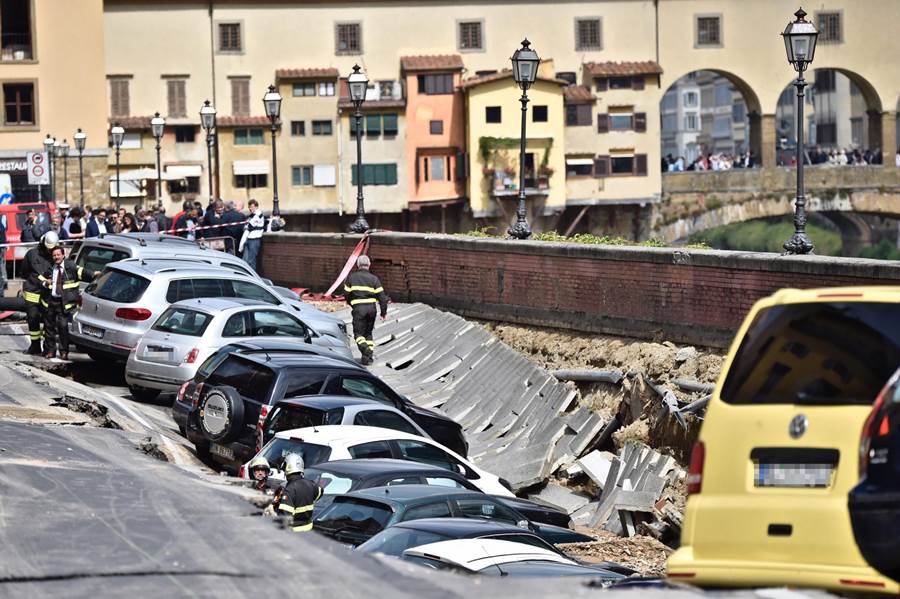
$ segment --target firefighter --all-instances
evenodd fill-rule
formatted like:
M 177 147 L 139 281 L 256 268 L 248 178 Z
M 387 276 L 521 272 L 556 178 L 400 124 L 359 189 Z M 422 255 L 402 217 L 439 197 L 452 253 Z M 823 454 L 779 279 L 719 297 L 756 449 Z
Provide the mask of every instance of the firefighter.
M 284 471 L 287 479 L 287 483 L 282 492 L 276 499 L 275 507 L 278 514 L 290 517 L 290 527 L 295 532 L 305 532 L 312 529 L 312 516 L 315 502 L 322 496 L 322 490 L 318 485 L 304 477 L 305 465 L 302 456 L 293 453 L 286 456 Z
M 248 465 L 250 478 L 253 483 L 253 488 L 260 491 L 266 492 L 268 488 L 268 478 L 270 467 L 268 460 L 265 457 L 257 456 Z
M 59 238 L 55 232 L 50 231 L 43 235 L 38 245 L 28 250 L 24 258 L 23 275 L 23 298 L 26 303 L 26 313 L 30 344 L 26 353 L 33 355 L 42 355 L 41 343 L 42 334 L 41 325 L 44 319 L 41 303 L 41 296 L 46 280 L 45 274 L 50 270 L 53 264 L 51 254 L 52 249 L 59 246 Z
M 62 360 L 68 360 L 68 326 L 70 315 L 75 308 L 79 295 L 79 283 L 84 280 L 90 280 L 98 276 L 99 272 L 79 267 L 71 260 L 66 260 L 64 248 L 57 246 L 52 249 L 51 256 L 54 265 L 44 273 L 44 287 L 40 303 L 44 313 L 44 357 L 48 359 L 56 359 L 58 338 L 59 356 Z
M 362 364 L 367 365 L 373 363 L 374 343 L 372 334 L 379 306 L 382 320 L 386 318 L 388 298 L 378 277 L 369 271 L 370 261 L 368 256 L 362 255 L 357 260 L 357 269 L 348 276 L 344 284 L 344 289 L 346 300 L 351 307 L 354 338 L 362 356 Z

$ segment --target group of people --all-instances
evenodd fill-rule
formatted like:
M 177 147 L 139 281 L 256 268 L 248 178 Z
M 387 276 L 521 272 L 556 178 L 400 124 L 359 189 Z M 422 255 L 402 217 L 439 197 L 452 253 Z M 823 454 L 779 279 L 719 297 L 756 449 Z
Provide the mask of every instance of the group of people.
M 701 154 L 692 161 L 687 161 L 683 156 L 675 157 L 671 154 L 667 154 L 662 160 L 661 168 L 663 172 L 704 171 L 712 171 L 729 170 L 743 168 L 753 168 L 757 166 L 757 158 L 751 149 L 749 151 L 735 154 L 723 153 L 714 153 Z
M 823 150 L 820 146 L 808 151 L 808 164 L 814 165 L 837 166 L 844 166 L 849 165 L 854 166 L 877 165 L 883 164 L 883 153 L 879 147 L 874 150 L 857 148 L 847 149 L 837 149 Z M 796 165 L 796 157 L 792 155 L 786 165 L 791 166 Z M 898 151 L 897 166 L 900 166 L 900 151 Z M 784 166 L 782 157 L 780 166 Z

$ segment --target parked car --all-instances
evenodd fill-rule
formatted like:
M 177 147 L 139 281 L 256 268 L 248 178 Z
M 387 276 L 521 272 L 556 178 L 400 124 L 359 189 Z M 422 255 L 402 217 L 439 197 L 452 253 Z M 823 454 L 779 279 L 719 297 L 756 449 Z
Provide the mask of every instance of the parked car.
M 198 367 L 211 355 L 225 345 L 238 340 L 275 338 L 325 347 L 346 358 L 353 358 L 348 346 L 340 340 L 328 335 L 320 335 L 302 321 L 291 308 L 262 303 L 254 299 L 230 298 L 198 298 L 174 303 L 160 316 L 129 355 L 126 363 L 125 378 L 133 396 L 143 400 L 151 399 L 163 391 L 177 391 L 182 384 L 195 376 Z
M 494 539 L 520 543 L 553 552 L 560 556 L 577 562 L 578 560 L 565 554 L 548 541 L 529 530 L 524 529 L 516 523 L 510 523 L 497 519 L 488 519 L 465 517 L 438 517 L 399 522 L 383 530 L 355 548 L 355 551 L 363 553 L 377 553 L 400 558 L 405 550 L 426 544 L 455 539 Z M 614 563 L 605 562 L 598 564 L 588 564 L 592 566 L 626 575 L 635 574 L 634 570 Z
M 863 479 L 849 494 L 849 509 L 856 543 L 867 562 L 879 572 L 895 581 L 900 583 L 900 370 L 898 370 L 879 395 L 863 429 L 860 451 L 860 471 Z
M 57 212 L 56 204 L 52 202 L 16 202 L 15 197 L 11 203 L 0 203 L 0 218 L 5 218 L 6 237 L 9 242 L 19 242 L 23 231 L 26 227 L 26 217 L 28 211 L 34 211 L 35 223 L 49 229 L 52 214 Z M 22 245 L 8 245 L 2 249 L 6 261 L 12 262 L 21 260 L 32 246 Z M 0 175 L 0 184 L 5 176 Z
M 328 461 L 306 469 L 305 477 L 318 483 L 323 490 L 323 495 L 315 504 L 315 516 L 332 503 L 335 496 L 344 493 L 372 487 L 402 484 L 424 484 L 463 489 L 480 492 L 478 487 L 461 474 L 435 465 L 390 458 L 372 458 Z M 571 519 L 564 510 L 544 503 L 508 496 L 493 496 L 503 504 L 519 512 L 533 522 L 550 524 L 564 528 L 574 528 Z M 250 478 L 246 468 L 241 468 L 239 475 L 243 478 Z
M 495 576 L 536 577 L 549 577 L 578 576 L 598 579 L 605 585 L 624 579 L 624 575 L 609 571 L 604 571 L 583 565 L 541 547 L 527 547 L 523 544 L 505 540 L 476 538 L 441 541 L 405 550 L 401 559 L 437 570 L 447 570 L 470 574 L 479 574 Z
M 288 300 L 278 295 L 257 279 L 218 266 L 193 264 L 186 266 L 173 265 L 171 261 L 147 259 L 131 262 L 119 262 L 108 265 L 100 277 L 87 286 L 83 294 L 81 308 L 76 312 L 69 325 L 71 342 L 80 350 L 98 360 L 124 360 L 155 321 L 172 303 L 189 299 L 216 297 L 232 297 L 250 299 L 263 303 L 291 308 L 311 328 L 319 335 L 328 336 L 349 345 L 345 324 L 335 317 L 324 313 L 305 303 Z
M 668 559 L 667 576 L 701 586 L 774 586 L 815 587 L 844 592 L 878 590 L 897 595 L 900 586 L 875 572 L 865 561 L 854 543 L 846 497 L 858 480 L 859 433 L 880 390 L 900 363 L 900 287 L 862 287 L 780 291 L 755 303 L 738 332 L 710 402 L 692 458 L 688 478 L 688 499 L 680 548 Z
M 350 396 L 311 395 L 281 400 L 270 411 L 261 429 L 260 448 L 276 434 L 286 430 L 331 424 L 338 425 L 364 425 L 392 429 L 426 437 L 430 436 L 405 414 L 394 407 L 373 399 Z
M 311 466 L 333 460 L 379 458 L 391 458 L 431 464 L 463 475 L 484 493 L 508 496 L 513 496 L 508 483 L 496 476 L 481 469 L 449 449 L 430 439 L 393 430 L 366 426 L 326 425 L 280 432 L 261 449 L 258 455 L 266 458 L 274 470 L 282 471 L 283 457 L 290 453 L 297 453 L 303 456 L 306 465 Z M 270 476 L 281 477 L 282 473 L 274 472 Z
M 440 413 L 417 406 L 405 397 L 399 395 L 369 371 L 350 359 L 311 351 L 316 346 L 291 344 L 271 340 L 230 344 L 214 354 L 199 368 L 195 377 L 180 389 L 172 408 L 173 418 L 200 453 L 210 453 L 213 459 L 235 470 L 258 451 L 260 433 L 271 408 L 284 398 L 308 395 L 354 396 L 374 400 L 395 408 L 406 415 L 432 438 L 464 455 L 467 448 L 461 428 L 457 423 Z M 214 417 L 216 412 L 224 415 L 220 420 Z
M 446 518 L 450 517 L 492 520 L 517 526 L 524 531 L 530 531 L 550 543 L 577 542 L 594 539 L 571 530 L 529 522 L 522 514 L 502 504 L 498 499 L 476 491 L 430 485 L 409 484 L 375 487 L 338 495 L 331 504 L 313 519 L 313 529 L 336 540 L 357 546 L 396 523 L 424 518 Z

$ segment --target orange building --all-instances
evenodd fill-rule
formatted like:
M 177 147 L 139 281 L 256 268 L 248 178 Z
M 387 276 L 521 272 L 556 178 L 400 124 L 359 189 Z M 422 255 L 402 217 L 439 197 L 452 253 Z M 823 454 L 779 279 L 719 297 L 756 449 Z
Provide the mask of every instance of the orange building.
M 447 229 L 448 208 L 452 209 L 449 216 L 457 220 L 465 200 L 466 159 L 464 155 L 465 143 L 465 121 L 464 98 L 458 87 L 463 69 L 463 61 L 460 55 L 442 55 L 438 56 L 401 56 L 401 70 L 407 92 L 406 117 L 407 128 L 406 151 L 410 220 L 410 230 L 417 230 L 420 216 L 430 222 L 439 219 L 441 232 Z

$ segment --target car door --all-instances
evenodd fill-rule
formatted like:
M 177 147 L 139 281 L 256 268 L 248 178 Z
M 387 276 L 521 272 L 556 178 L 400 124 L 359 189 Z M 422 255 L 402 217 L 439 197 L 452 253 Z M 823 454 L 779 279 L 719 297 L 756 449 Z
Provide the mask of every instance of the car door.
M 422 430 L 400 413 L 395 412 L 383 409 L 363 409 L 354 415 L 352 424 L 357 425 L 379 427 L 403 432 L 420 436 L 426 436 Z

